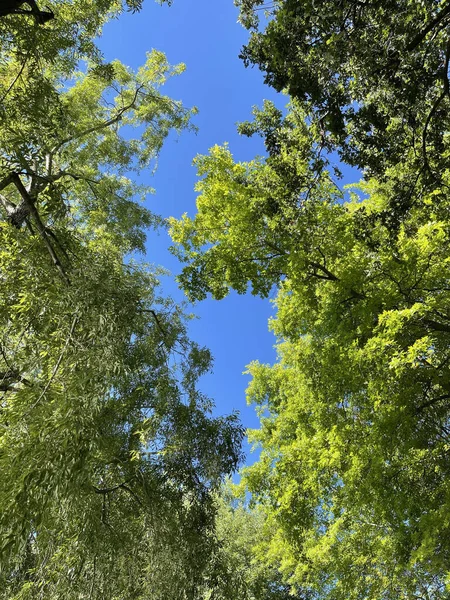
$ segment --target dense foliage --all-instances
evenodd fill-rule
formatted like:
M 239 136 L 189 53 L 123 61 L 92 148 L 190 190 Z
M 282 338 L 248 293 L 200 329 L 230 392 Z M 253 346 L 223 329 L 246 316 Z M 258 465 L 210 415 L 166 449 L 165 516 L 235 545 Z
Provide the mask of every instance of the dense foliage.
M 181 72 L 184 66 L 170 67 L 162 53 L 153 51 L 136 74 L 118 62 L 103 65 L 93 46 L 83 47 L 83 34 L 90 40 L 114 3 L 55 3 L 55 24 L 28 23 L 36 38 L 19 35 L 14 22 L 26 25 L 28 17 L 12 15 L 1 19 L 2 30 L 11 43 L 2 45 L 0 150 L 0 481 L 0 598 L 193 598 L 204 585 L 205 570 L 217 544 L 212 534 L 215 511 L 212 493 L 239 462 L 242 431 L 236 416 L 212 418 L 212 402 L 196 389 L 198 378 L 212 367 L 210 353 L 188 339 L 183 309 L 158 293 L 158 271 L 137 261 L 136 253 L 144 249 L 145 227 L 158 225 L 158 218 L 141 205 L 149 190 L 132 182 L 131 175 L 151 166 L 169 132 L 189 128 L 192 112 L 159 91 L 167 77 Z M 79 9 L 91 21 L 64 39 L 64 10 L 74 20 Z M 23 59 L 22 43 L 29 43 L 30 58 Z M 80 72 L 70 69 L 81 56 Z
M 447 600 L 450 588 L 450 282 L 449 116 L 450 4 L 445 0 L 359 1 L 239 0 L 240 20 L 252 32 L 241 58 L 263 69 L 267 83 L 292 95 L 285 113 L 268 102 L 238 129 L 242 135 L 263 137 L 267 156 L 237 163 L 226 144 L 195 160 L 199 173 L 197 216 L 170 220 L 174 251 L 185 264 L 179 282 L 190 299 L 224 298 L 231 289 L 264 297 L 276 294 L 277 317 L 270 324 L 278 339 L 278 361 L 273 365 L 251 363 L 248 400 L 256 405 L 262 426 L 249 435 L 260 451 L 258 460 L 242 472 L 240 502 L 222 482 L 240 463 L 242 430 L 236 416 L 211 417 L 212 402 L 198 390 L 198 379 L 212 367 L 210 352 L 189 340 L 185 310 L 158 293 L 158 270 L 137 260 L 145 245 L 145 228 L 160 226 L 160 219 L 142 205 L 150 189 L 136 183 L 134 175 L 151 168 L 169 133 L 189 129 L 194 112 L 160 91 L 168 77 L 182 73 L 183 65 L 171 67 L 162 53 L 153 50 L 137 73 L 117 61 L 106 64 L 94 41 L 109 18 L 141 9 L 141 0 L 55 0 L 42 8 L 55 14 L 45 24 L 29 14 L 0 14 L 0 599 L 285 600 L 290 597 L 337 600 Z M 361 169 L 362 181 L 345 191 L 340 184 L 335 152 L 343 162 Z
M 449 211 L 447 151 L 448 58 L 442 46 L 448 35 L 446 3 L 346 3 L 275 2 L 265 32 L 254 32 L 243 57 L 259 64 L 277 89 L 286 86 L 294 98 L 285 116 L 270 103 L 255 112 L 254 122 L 240 125 L 241 134 L 263 136 L 268 156 L 245 163 L 236 163 L 226 145 L 196 159 L 199 174 L 197 216 L 171 222 L 175 251 L 186 264 L 179 281 L 192 299 L 223 298 L 230 288 L 266 297 L 276 288 L 278 313 L 271 325 L 279 340 L 279 361 L 273 366 L 254 363 L 248 368 L 253 377 L 248 393 L 261 414 L 261 429 L 250 434 L 262 451 L 258 462 L 244 470 L 242 487 L 265 514 L 269 538 L 255 556 L 278 569 L 298 593 L 317 598 L 448 598 L 449 546 L 448 510 L 450 389 L 449 384 Z M 364 180 L 349 193 L 339 188 L 339 172 L 331 166 L 330 151 L 337 148 L 345 162 L 364 168 Z M 242 3 L 249 27 L 263 2 Z M 417 45 L 403 52 L 417 35 Z M 390 66 L 390 48 L 397 60 Z
M 393 186 L 388 209 L 382 217 L 393 227 L 422 195 L 447 186 L 444 175 L 447 165 L 448 143 L 449 88 L 448 71 L 450 52 L 448 29 L 450 21 L 450 6 L 448 2 L 412 0 L 393 2 L 389 0 L 324 2 L 319 5 L 313 0 L 279 0 L 266 4 L 261 0 L 237 0 L 241 10 L 241 20 L 251 32 L 249 43 L 241 53 L 246 64 L 256 64 L 264 71 L 266 82 L 279 91 L 286 88 L 293 98 L 298 98 L 321 137 L 321 144 L 326 151 L 337 150 L 342 160 L 363 170 L 368 176 L 375 175 L 382 180 L 389 178 Z M 260 23 L 259 16 L 265 7 L 271 18 Z M 395 168 L 402 163 L 401 173 Z
M 217 511 L 215 533 L 217 542 L 214 555 L 210 563 L 205 582 L 204 599 L 208 600 L 212 598 L 219 600 L 286 600 L 298 597 L 289 585 L 283 583 L 281 575 L 276 566 L 266 564 L 258 555 L 269 537 L 263 511 L 251 510 L 242 502 L 235 500 L 229 486 L 225 486 L 221 491 L 221 495 L 217 499 Z
M 304 101 L 320 123 L 324 131 L 331 133 L 331 141 L 340 147 L 344 157 L 363 168 L 371 168 L 382 174 L 387 165 L 396 164 L 415 141 L 420 149 L 424 125 L 430 129 L 424 142 L 433 144 L 437 158 L 446 126 L 439 122 L 448 114 L 448 25 L 450 17 L 450 7 L 447 2 L 417 0 L 360 2 L 352 0 L 321 2 L 320 6 L 312 0 L 276 0 L 268 5 L 261 0 L 239 0 L 242 23 L 251 30 L 251 39 L 241 53 L 246 63 L 256 64 L 265 72 L 266 82 L 280 91 L 286 87 L 292 97 Z M 264 5 L 271 16 L 260 31 L 258 16 Z
M 38 69 L 34 76 L 40 78 L 48 63 L 56 64 L 69 75 L 76 66 L 78 61 L 87 57 L 101 61 L 101 55 L 96 44 L 96 38 L 106 22 L 126 11 L 136 12 L 142 8 L 143 0 L 61 0 L 37 1 L 37 8 L 53 14 L 54 18 L 44 24 L 39 24 L 31 15 L 8 12 L 17 8 L 27 11 L 32 7 L 24 2 L 12 0 L 3 0 L 0 12 L 0 36 L 1 44 L 0 55 L 3 63 L 9 62 L 13 56 L 22 65 L 35 65 Z M 162 3 L 172 4 L 170 0 L 158 0 Z

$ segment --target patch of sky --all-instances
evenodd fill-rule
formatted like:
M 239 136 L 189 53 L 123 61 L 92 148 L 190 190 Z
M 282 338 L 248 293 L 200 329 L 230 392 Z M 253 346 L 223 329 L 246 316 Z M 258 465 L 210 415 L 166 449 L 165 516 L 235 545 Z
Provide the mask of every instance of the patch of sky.
M 180 136 L 172 133 L 166 141 L 158 158 L 156 173 L 151 168 L 137 177 L 137 182 L 156 188 L 156 194 L 148 197 L 145 204 L 150 210 L 165 217 L 174 216 L 178 218 L 185 212 L 194 216 L 196 196 L 194 189 L 197 177 L 192 161 L 197 154 L 206 154 L 213 145 L 228 142 L 236 160 L 247 161 L 265 154 L 264 142 L 257 136 L 250 138 L 238 135 L 236 123 L 252 119 L 252 106 L 262 106 L 264 99 L 272 100 L 278 108 L 284 111 L 288 98 L 263 85 L 263 74 L 256 68 L 245 68 L 238 54 L 248 38 L 248 32 L 237 23 L 238 11 L 231 0 L 198 0 L 194 3 L 176 0 L 171 7 L 147 0 L 140 14 L 126 14 L 106 26 L 99 44 L 107 62 L 117 59 L 136 70 L 144 61 L 146 53 L 153 48 L 164 52 L 171 64 L 185 63 L 187 68 L 183 74 L 172 78 L 162 87 L 161 93 L 182 101 L 186 107 L 199 107 L 193 122 L 198 132 L 183 132 Z M 272 364 L 276 359 L 274 334 L 268 330 L 267 321 L 275 313 L 272 302 L 249 295 L 231 294 L 221 301 L 206 300 L 193 308 L 197 316 L 189 325 L 190 335 L 196 342 L 209 348 L 214 356 L 214 372 L 202 378 L 201 390 L 216 401 L 215 413 L 223 415 L 238 410 L 245 427 L 256 428 L 260 424 L 253 408 L 246 405 L 245 391 L 250 376 L 242 374 L 250 362 L 254 360 Z M 145 261 L 160 264 L 172 273 L 171 277 L 162 276 L 164 292 L 178 301 L 185 300 L 173 277 L 182 270 L 179 261 L 168 251 L 171 242 L 165 229 L 148 233 Z M 353 183 L 361 178 L 354 170 L 340 166 L 343 176 L 341 183 Z M 256 460 L 254 454 L 248 461 Z

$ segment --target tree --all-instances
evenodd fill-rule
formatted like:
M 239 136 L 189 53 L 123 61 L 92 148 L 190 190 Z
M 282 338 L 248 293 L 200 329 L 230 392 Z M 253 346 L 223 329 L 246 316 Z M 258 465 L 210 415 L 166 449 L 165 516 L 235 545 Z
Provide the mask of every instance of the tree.
M 36 73 L 27 64 L 4 100 L 4 117 L 0 130 L 0 232 L 1 242 L 0 335 L 0 531 L 1 549 L 0 596 L 4 598 L 194 598 L 212 547 L 214 508 L 211 495 L 225 474 L 231 473 L 240 460 L 241 429 L 236 416 L 211 418 L 211 401 L 197 389 L 197 379 L 211 367 L 211 354 L 188 339 L 183 309 L 157 294 L 157 271 L 136 262 L 135 253 L 143 249 L 146 226 L 158 224 L 158 219 L 139 204 L 149 190 L 132 182 L 130 174 L 150 166 L 169 132 L 189 127 L 191 112 L 158 91 L 168 76 L 181 72 L 182 66 L 171 68 L 162 53 L 154 51 L 136 74 L 117 61 L 109 65 L 92 65 L 73 75 L 69 85 L 57 62 L 46 67 L 42 96 L 36 87 L 28 94 Z
M 299 261 L 298 267 L 307 267 L 314 273 L 320 274 L 322 257 L 310 235 L 312 230 L 319 229 L 317 211 L 323 198 L 334 200 L 337 211 L 342 195 L 325 170 L 326 158 L 321 158 L 314 130 L 305 124 L 305 112 L 296 105 L 285 119 L 272 103 L 266 102 L 263 110 L 255 109 L 255 122 L 241 124 L 240 131 L 249 135 L 258 133 L 263 136 L 270 153 L 267 159 L 259 159 L 246 163 L 235 163 L 227 146 L 212 148 L 209 155 L 196 157 L 195 161 L 200 179 L 195 187 L 199 194 L 197 202 L 198 213 L 193 220 L 184 214 L 181 220 L 171 219 L 171 234 L 175 244 L 172 251 L 186 264 L 179 279 L 191 300 L 204 299 L 209 292 L 217 299 L 224 298 L 230 287 L 244 294 L 250 281 L 253 294 L 267 297 L 272 289 L 283 277 L 294 273 L 293 260 Z
M 193 299 L 210 294 L 220 299 L 232 288 L 243 294 L 250 282 L 253 293 L 265 297 L 276 285 L 278 314 L 272 325 L 279 340 L 279 362 L 273 366 L 252 364 L 249 400 L 258 404 L 262 427 L 250 437 L 262 449 L 259 460 L 243 472 L 243 485 L 265 512 L 272 535 L 263 552 L 269 564 L 279 565 L 285 581 L 304 594 L 322 598 L 447 598 L 446 583 L 450 553 L 448 523 L 448 458 L 450 403 L 449 373 L 448 196 L 443 189 L 421 197 L 394 230 L 379 217 L 388 210 L 396 182 L 371 179 L 361 183 L 347 202 L 323 164 L 317 165 L 319 133 L 305 122 L 303 111 L 295 104 L 285 120 L 269 103 L 243 131 L 262 134 L 272 149 L 268 157 L 247 163 L 235 163 L 227 147 L 214 147 L 208 156 L 196 158 L 199 172 L 197 216 L 172 222 L 172 234 L 179 257 L 187 263 L 179 280 Z M 397 166 L 398 177 L 411 166 Z
M 271 566 L 266 565 L 257 554 L 269 537 L 263 512 L 257 509 L 250 510 L 243 500 L 236 499 L 234 487 L 228 484 L 223 487 L 216 499 L 217 507 L 215 534 L 217 541 L 215 552 L 209 566 L 209 571 L 205 581 L 204 599 L 215 598 L 219 600 L 287 600 L 295 596 L 290 586 L 283 584 L 279 571 Z
M 106 73 L 109 66 L 104 64 L 103 57 L 96 44 L 96 40 L 101 34 L 103 26 L 112 18 L 116 18 L 126 10 L 136 11 L 142 8 L 143 0 L 94 0 L 90 2 L 83 0 L 54 0 L 45 5 L 47 11 L 54 14 L 54 19 L 43 25 L 26 15 L 9 14 L 0 16 L 0 125 L 7 129 L 14 118 L 10 113 L 12 109 L 32 125 L 38 118 L 43 116 L 55 99 L 55 76 L 57 72 L 60 85 L 68 85 L 72 76 L 79 68 L 81 62 L 89 61 L 91 70 L 99 69 Z M 38 126 L 43 127 L 43 122 Z
M 265 74 L 265 81 L 279 91 L 286 88 L 293 98 L 297 99 L 322 133 L 329 150 L 337 149 L 343 161 L 382 178 L 389 177 L 399 162 L 408 166 L 391 199 L 390 210 L 401 215 L 408 211 L 414 198 L 421 193 L 427 194 L 446 183 L 446 168 L 449 88 L 448 71 L 450 52 L 448 33 L 450 6 L 448 2 L 390 1 L 361 2 L 352 0 L 321 2 L 293 0 L 279 0 L 266 4 L 261 0 L 239 0 L 242 22 L 251 32 L 250 40 L 241 55 L 245 63 L 258 65 Z M 265 7 L 271 16 L 260 29 L 258 15 Z
M 54 14 L 54 18 L 43 26 L 35 19 L 26 14 L 14 14 L 14 9 L 23 2 L 8 0 L 3 2 L 0 12 L 0 32 L 2 64 L 14 57 L 23 65 L 32 63 L 45 69 L 46 62 L 57 62 L 59 68 L 69 74 L 76 68 L 78 60 L 88 57 L 101 59 L 101 55 L 95 43 L 95 38 L 99 35 L 104 24 L 110 19 L 118 16 L 126 10 L 136 12 L 142 8 L 143 0 L 95 0 L 91 2 L 80 0 L 52 0 L 44 5 L 46 12 Z M 160 0 L 160 4 L 165 3 L 171 4 L 171 0 Z

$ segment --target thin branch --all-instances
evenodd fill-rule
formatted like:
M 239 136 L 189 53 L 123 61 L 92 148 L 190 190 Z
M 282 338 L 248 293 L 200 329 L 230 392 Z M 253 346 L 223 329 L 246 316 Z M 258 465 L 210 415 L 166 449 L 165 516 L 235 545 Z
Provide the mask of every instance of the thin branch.
M 158 316 L 156 312 L 152 309 L 146 309 L 142 308 L 141 311 L 144 312 L 149 313 L 153 316 L 157 326 L 163 336 L 166 337 L 166 333 L 163 328 L 161 324 Z
M 137 495 L 127 484 L 130 480 L 126 481 L 111 487 L 107 488 L 99 488 L 95 486 L 92 486 L 96 494 L 99 494 L 105 497 L 109 494 L 118 490 L 123 490 L 130 494 L 137 503 L 142 506 L 143 504 L 141 500 Z
M 89 594 L 89 598 L 90 600 L 93 598 L 93 594 L 95 586 L 96 580 L 96 569 L 97 557 L 95 554 L 93 562 L 93 572 L 90 589 Z
M 56 363 L 50 378 L 49 379 L 42 392 L 37 400 L 32 406 L 29 412 L 34 409 L 45 395 L 50 386 L 54 379 L 60 367 L 63 358 L 68 348 L 73 334 L 77 323 L 79 319 L 78 315 L 76 315 L 73 320 L 69 333 L 64 346 Z
M 108 488 L 99 488 L 95 486 L 92 486 L 96 494 L 106 495 L 119 489 L 125 484 L 122 483 Z
M 125 484 L 122 484 L 121 489 L 122 489 L 128 492 L 137 503 L 141 506 L 143 506 L 143 504 L 141 500 L 137 494 L 129 487 Z
M 445 97 L 450 95 L 448 73 L 450 58 L 450 39 L 447 43 L 443 76 L 443 90 L 433 105 L 426 119 L 422 136 L 422 151 L 424 159 L 424 163 L 426 168 L 433 178 L 442 183 L 442 179 L 432 171 L 428 158 L 427 149 L 427 143 L 428 129 L 432 119 L 438 110 L 440 104 Z M 449 6 L 449 12 L 450 10 L 450 4 Z
M 445 89 L 436 100 L 431 109 L 426 119 L 422 136 L 422 151 L 424 159 L 424 163 L 427 170 L 434 179 L 438 179 L 436 175 L 432 170 L 429 162 L 427 150 L 427 142 L 428 128 L 433 117 L 437 111 L 440 104 L 446 95 Z
M 25 57 L 24 61 L 18 73 L 4 94 L 0 100 L 0 102 L 3 102 L 11 91 L 18 80 L 21 76 L 23 72 L 27 62 L 30 56 L 31 50 L 32 49 L 30 49 Z
M 78 134 L 68 137 L 64 139 L 60 142 L 52 149 L 51 154 L 53 154 L 59 150 L 67 143 L 68 143 L 86 136 L 97 131 L 100 131 L 114 124 L 119 122 L 122 118 L 125 112 L 129 110 L 134 107 L 139 93 L 143 87 L 142 85 L 137 87 L 132 101 L 127 105 L 121 108 L 115 116 L 106 121 L 100 124 L 91 127 Z
M 50 177 L 52 173 L 53 161 L 53 156 L 52 152 L 48 152 L 46 155 L 45 160 L 45 168 L 47 175 L 47 177 Z

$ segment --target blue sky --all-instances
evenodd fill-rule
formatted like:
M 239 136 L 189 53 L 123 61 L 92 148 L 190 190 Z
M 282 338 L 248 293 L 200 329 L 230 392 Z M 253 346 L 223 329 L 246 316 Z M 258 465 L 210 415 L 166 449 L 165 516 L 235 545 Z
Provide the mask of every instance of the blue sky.
M 100 44 L 107 60 L 117 58 L 135 69 L 145 61 L 145 53 L 153 48 L 163 51 L 171 64 L 186 63 L 186 73 L 169 81 L 162 91 L 189 107 L 197 105 L 199 112 L 194 123 L 199 129 L 197 134 L 186 133 L 168 140 L 160 156 L 156 174 L 143 174 L 143 181 L 156 189 L 156 194 L 149 198 L 149 208 L 162 215 L 179 217 L 185 212 L 195 215 L 195 191 L 196 173 L 191 161 L 198 154 L 205 154 L 212 145 L 228 142 L 236 160 L 249 160 L 264 153 L 263 141 L 238 136 L 235 123 L 250 119 L 252 105 L 261 105 L 264 99 L 271 99 L 281 108 L 289 99 L 263 85 L 263 77 L 258 69 L 246 69 L 238 56 L 240 49 L 247 39 L 247 32 L 237 22 L 238 11 L 231 0 L 175 0 L 171 7 L 146 0 L 140 14 L 126 14 L 106 26 Z M 270 300 L 261 300 L 250 295 L 240 296 L 234 293 L 222 301 L 207 300 L 196 305 L 193 310 L 199 318 L 192 322 L 190 329 L 192 338 L 211 349 L 215 359 L 214 373 L 202 379 L 202 389 L 216 402 L 216 411 L 222 415 L 238 409 L 245 427 L 257 427 L 259 422 L 252 407 L 246 407 L 245 394 L 248 378 L 242 374 L 247 364 L 253 360 L 272 363 L 276 358 L 273 335 L 268 331 L 267 320 L 274 313 Z M 170 240 L 165 232 L 149 235 L 146 260 L 162 265 L 176 275 L 181 266 L 168 251 Z M 170 277 L 164 283 L 164 291 L 179 300 L 183 297 Z

